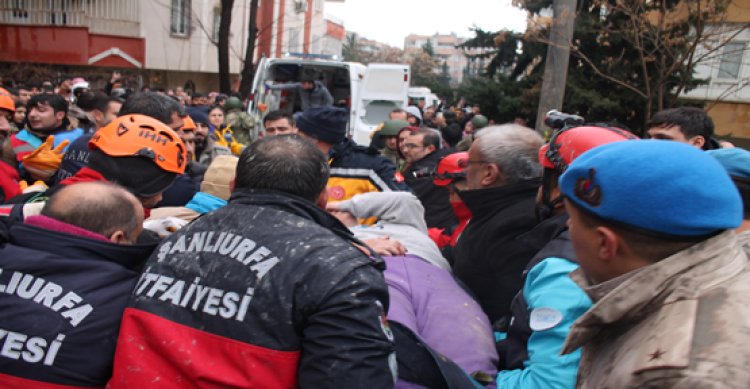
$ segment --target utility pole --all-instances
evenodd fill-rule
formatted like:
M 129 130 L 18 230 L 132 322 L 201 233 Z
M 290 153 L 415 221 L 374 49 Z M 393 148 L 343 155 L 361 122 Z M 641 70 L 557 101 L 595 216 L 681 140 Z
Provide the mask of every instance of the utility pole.
M 553 21 L 550 31 L 548 48 L 545 66 L 543 82 L 540 97 L 535 127 L 540 133 L 544 133 L 544 117 L 547 112 L 553 109 L 561 110 L 564 96 L 570 53 L 570 47 L 574 31 L 575 21 L 575 10 L 576 0 L 553 0 Z
M 243 68 L 241 74 L 240 92 L 243 98 L 247 98 L 250 93 L 255 72 L 254 63 L 254 55 L 258 30 L 256 20 L 257 20 L 258 0 L 252 0 L 250 3 L 250 12 L 247 42 Z

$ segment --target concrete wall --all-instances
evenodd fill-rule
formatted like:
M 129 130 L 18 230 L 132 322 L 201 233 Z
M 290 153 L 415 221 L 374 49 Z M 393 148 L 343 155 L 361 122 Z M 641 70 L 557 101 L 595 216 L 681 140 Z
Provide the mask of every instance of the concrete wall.
M 220 0 L 192 0 L 190 33 L 187 37 L 176 36 L 170 33 L 171 2 L 158 2 L 146 0 L 141 0 L 141 26 L 142 36 L 146 38 L 146 68 L 171 71 L 218 72 L 218 58 L 217 48 L 210 40 L 214 27 L 214 12 L 219 10 Z M 247 34 L 247 21 L 249 17 L 249 1 L 236 1 L 234 5 L 230 36 L 230 71 L 238 74 L 241 70 Z

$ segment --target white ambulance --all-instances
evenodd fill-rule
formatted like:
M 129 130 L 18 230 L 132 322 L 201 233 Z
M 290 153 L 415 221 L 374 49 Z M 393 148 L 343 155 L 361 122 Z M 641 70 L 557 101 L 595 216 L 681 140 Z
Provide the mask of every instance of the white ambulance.
M 409 65 L 373 63 L 366 66 L 360 63 L 344 62 L 332 60 L 288 57 L 271 59 L 263 58 L 259 61 L 255 75 L 252 92 L 252 101 L 248 108 L 248 112 L 255 117 L 262 127 L 262 119 L 265 114 L 273 110 L 282 110 L 293 114 L 301 110 L 299 96 L 295 90 L 270 90 L 267 85 L 297 82 L 304 76 L 312 76 L 324 83 L 333 97 L 334 105 L 347 108 L 350 113 L 347 135 L 360 145 L 369 145 L 371 134 L 379 124 L 388 119 L 388 114 L 395 108 L 405 108 L 408 101 L 407 93 L 411 76 Z

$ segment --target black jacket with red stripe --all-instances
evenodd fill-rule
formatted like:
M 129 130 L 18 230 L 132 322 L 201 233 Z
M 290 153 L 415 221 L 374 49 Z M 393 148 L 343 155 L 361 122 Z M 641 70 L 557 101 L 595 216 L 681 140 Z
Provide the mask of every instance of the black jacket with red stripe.
M 203 216 L 165 240 L 149 259 L 124 315 L 110 388 L 157 388 L 208 387 L 279 388 L 293 387 L 336 388 L 380 388 L 393 386 L 394 359 L 390 332 L 384 314 L 387 310 L 388 294 L 379 266 L 383 262 L 370 259 L 352 245 L 353 239 L 343 225 L 310 202 L 283 193 L 270 191 L 235 191 L 226 207 Z
M 156 245 L 120 245 L 104 241 L 57 231 L 25 223 L 14 223 L 9 226 L 4 222 L 0 222 L 0 388 L 8 389 L 45 388 L 54 389 L 88 387 L 104 387 L 111 375 L 113 358 L 121 316 L 144 263 Z

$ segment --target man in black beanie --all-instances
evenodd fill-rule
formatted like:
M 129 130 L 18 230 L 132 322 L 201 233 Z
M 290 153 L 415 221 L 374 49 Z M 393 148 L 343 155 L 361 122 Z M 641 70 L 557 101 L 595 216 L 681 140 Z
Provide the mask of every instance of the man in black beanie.
M 338 201 L 347 200 L 358 194 L 370 192 L 380 192 L 396 190 L 408 190 L 401 175 L 397 176 L 396 167 L 390 160 L 378 154 L 376 150 L 357 145 L 350 139 L 346 137 L 347 123 L 349 114 L 346 109 L 329 106 L 311 108 L 295 115 L 295 121 L 301 135 L 311 140 L 329 159 L 331 171 L 327 186 L 328 190 L 329 201 Z

